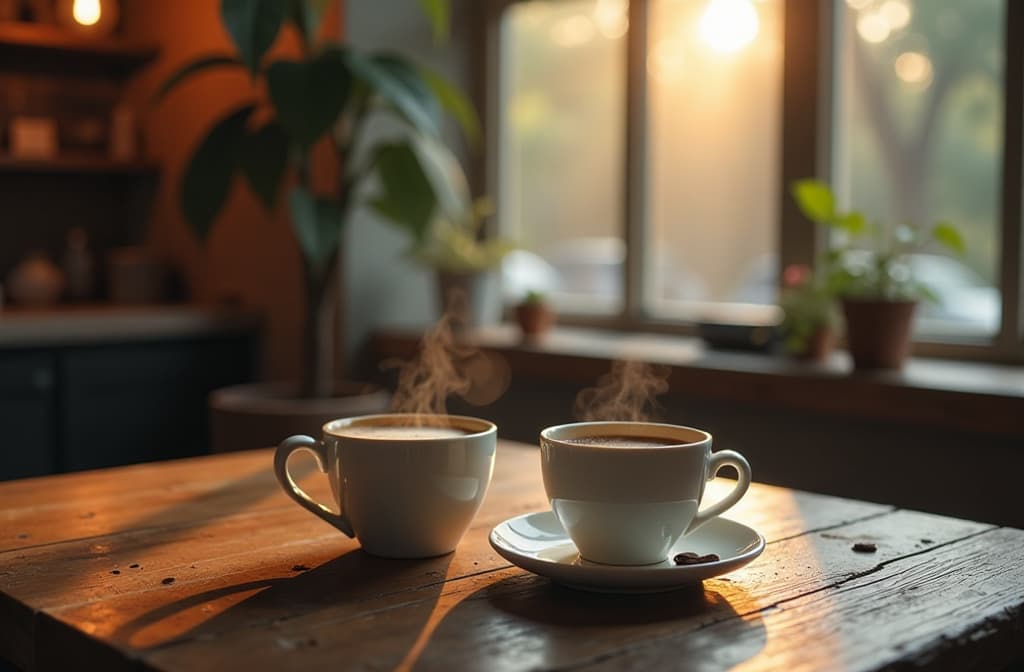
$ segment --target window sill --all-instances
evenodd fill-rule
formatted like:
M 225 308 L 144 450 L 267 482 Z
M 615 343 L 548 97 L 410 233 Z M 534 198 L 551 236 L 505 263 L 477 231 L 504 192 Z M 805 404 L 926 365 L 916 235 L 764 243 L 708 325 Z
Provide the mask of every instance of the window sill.
M 615 359 L 635 359 L 671 366 L 670 384 L 671 392 L 699 397 L 875 420 L 884 420 L 1024 438 L 1024 367 L 988 363 L 912 358 L 901 372 L 854 372 L 846 352 L 835 353 L 827 363 L 817 364 L 797 361 L 783 356 L 708 349 L 698 338 L 559 326 L 539 343 L 522 344 L 517 327 L 503 325 L 471 332 L 465 340 L 506 357 L 516 378 L 572 383 L 581 387 L 593 385 Z M 408 330 L 378 329 L 371 338 L 370 353 L 375 363 L 389 358 L 413 356 L 418 346 L 420 333 Z

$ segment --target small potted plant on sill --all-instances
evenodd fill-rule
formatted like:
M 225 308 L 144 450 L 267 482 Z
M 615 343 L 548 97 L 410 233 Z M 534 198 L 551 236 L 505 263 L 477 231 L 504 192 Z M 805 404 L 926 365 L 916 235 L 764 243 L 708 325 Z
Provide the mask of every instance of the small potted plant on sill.
M 550 330 L 555 320 L 556 316 L 543 293 L 531 290 L 515 308 L 516 318 L 525 340 L 537 340 Z
M 887 226 L 871 222 L 858 210 L 842 211 L 837 209 L 835 196 L 827 184 L 811 178 L 794 182 L 792 192 L 796 202 L 807 218 L 837 235 L 836 243 L 819 261 L 819 271 L 828 290 L 840 298 L 845 319 L 848 347 L 856 369 L 900 369 L 909 353 L 912 321 L 919 300 L 936 300 L 930 289 L 914 277 L 907 257 L 933 242 L 960 256 L 965 252 L 965 243 L 958 229 L 948 222 L 940 221 L 928 228 L 915 224 Z
M 783 319 L 780 326 L 783 337 L 783 346 L 787 352 L 801 358 L 818 362 L 826 360 L 833 350 L 836 342 L 839 317 L 835 294 L 824 279 L 814 273 L 810 267 L 803 265 L 793 265 L 786 268 L 783 274 L 783 289 L 780 299 L 780 306 L 783 311 Z

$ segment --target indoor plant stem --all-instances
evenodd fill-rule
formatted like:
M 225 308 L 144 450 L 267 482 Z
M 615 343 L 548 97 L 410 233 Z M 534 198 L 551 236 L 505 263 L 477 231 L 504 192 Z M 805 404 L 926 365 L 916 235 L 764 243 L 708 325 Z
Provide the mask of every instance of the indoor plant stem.
M 301 393 L 304 398 L 322 398 L 331 397 L 333 390 L 333 377 L 332 365 L 334 346 L 332 318 L 333 314 L 330 289 L 332 281 L 337 278 L 338 254 L 335 252 L 322 272 L 307 266 L 305 270 L 305 281 L 307 302 L 305 316 Z

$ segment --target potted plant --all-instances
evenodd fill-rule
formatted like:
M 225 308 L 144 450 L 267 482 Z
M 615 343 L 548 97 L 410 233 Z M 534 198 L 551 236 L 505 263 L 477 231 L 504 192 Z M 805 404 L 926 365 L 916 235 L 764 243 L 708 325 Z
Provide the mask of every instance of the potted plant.
M 525 340 L 537 339 L 549 331 L 555 320 L 555 313 L 549 305 L 543 293 L 531 290 L 515 308 L 517 320 Z
M 835 294 L 823 278 L 806 265 L 793 265 L 786 268 L 783 274 L 783 288 L 779 304 L 783 311 L 783 319 L 780 326 L 785 350 L 799 357 L 815 361 L 822 361 L 828 358 L 834 348 L 839 320 Z
M 818 263 L 826 287 L 842 300 L 848 346 L 856 369 L 887 369 L 900 368 L 909 352 L 912 320 L 918 302 L 923 299 L 936 299 L 930 289 L 916 279 L 908 262 L 908 255 L 917 252 L 933 241 L 955 254 L 963 254 L 965 246 L 962 236 L 951 223 L 940 221 L 927 228 L 915 223 L 891 226 L 868 221 L 864 214 L 856 210 L 844 211 L 837 209 L 835 196 L 828 185 L 818 180 L 806 179 L 793 183 L 793 195 L 804 216 L 835 234 L 834 244 Z
M 439 113 L 443 108 L 460 121 L 469 135 L 477 133 L 475 112 L 466 98 L 440 76 L 394 52 L 363 52 L 336 40 L 317 38 L 326 3 L 322 0 L 221 0 L 221 20 L 235 47 L 234 53 L 208 54 L 183 66 L 162 84 L 157 101 L 192 79 L 214 69 L 233 68 L 249 71 L 253 83 L 251 98 L 218 120 L 199 142 L 183 175 L 181 198 L 184 215 L 198 237 L 205 240 L 238 174 L 268 210 L 284 200 L 303 261 L 306 309 L 301 380 L 298 385 L 243 390 L 229 400 L 219 399 L 220 405 L 236 415 L 247 409 L 256 417 L 309 415 L 305 433 L 310 433 L 320 419 L 349 413 L 352 407 L 324 402 L 338 393 L 355 398 L 358 413 L 386 406 L 388 399 L 379 389 L 366 398 L 363 386 L 336 383 L 327 365 L 332 349 L 330 289 L 336 281 L 342 230 L 373 180 L 379 187 L 370 197 L 373 206 L 422 241 L 438 212 L 459 199 L 447 172 L 437 167 L 438 157 L 448 157 L 439 141 Z M 287 25 L 299 35 L 299 57 L 268 59 L 267 52 Z M 329 189 L 315 190 L 313 147 L 330 155 L 336 177 Z M 403 134 L 395 138 L 366 134 L 367 121 L 378 114 L 398 120 Z M 437 38 L 447 24 L 448 2 L 439 1 L 419 3 L 428 12 Z M 282 430 L 262 434 L 262 444 L 273 441 L 296 426 L 294 418 Z M 218 396 L 213 396 L 215 444 Z
M 490 316 L 497 317 L 500 313 L 499 299 L 491 284 L 495 281 L 493 272 L 505 255 L 515 247 L 512 242 L 502 238 L 483 238 L 481 234 L 484 220 L 493 213 L 493 207 L 488 198 L 478 198 L 466 207 L 438 213 L 425 234 L 416 240 L 410 254 L 418 263 L 437 271 L 440 304 L 443 311 L 449 312 L 454 327 L 479 326 L 488 322 Z M 380 215 L 388 217 L 388 212 L 377 209 Z

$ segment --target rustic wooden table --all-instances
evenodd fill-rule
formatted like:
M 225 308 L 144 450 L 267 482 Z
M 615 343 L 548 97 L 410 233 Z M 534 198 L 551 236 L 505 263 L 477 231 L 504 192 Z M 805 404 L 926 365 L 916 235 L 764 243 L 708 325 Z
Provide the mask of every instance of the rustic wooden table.
M 289 501 L 273 479 L 269 450 L 0 483 L 0 656 L 26 669 L 440 669 L 708 669 L 865 670 L 896 667 L 997 669 L 1024 658 L 1024 531 L 759 485 L 728 515 L 761 531 L 770 543 L 760 559 L 729 575 L 672 593 L 637 596 L 598 595 L 568 589 L 509 565 L 491 549 L 486 538 L 493 525 L 515 514 L 546 509 L 536 449 L 507 441 L 500 445 L 494 481 L 480 514 L 454 554 L 422 561 L 383 560 L 363 553 L 354 542 Z M 302 482 L 307 489 L 323 495 L 327 482 L 308 464 Z M 873 555 L 851 551 L 858 539 L 878 545 Z

